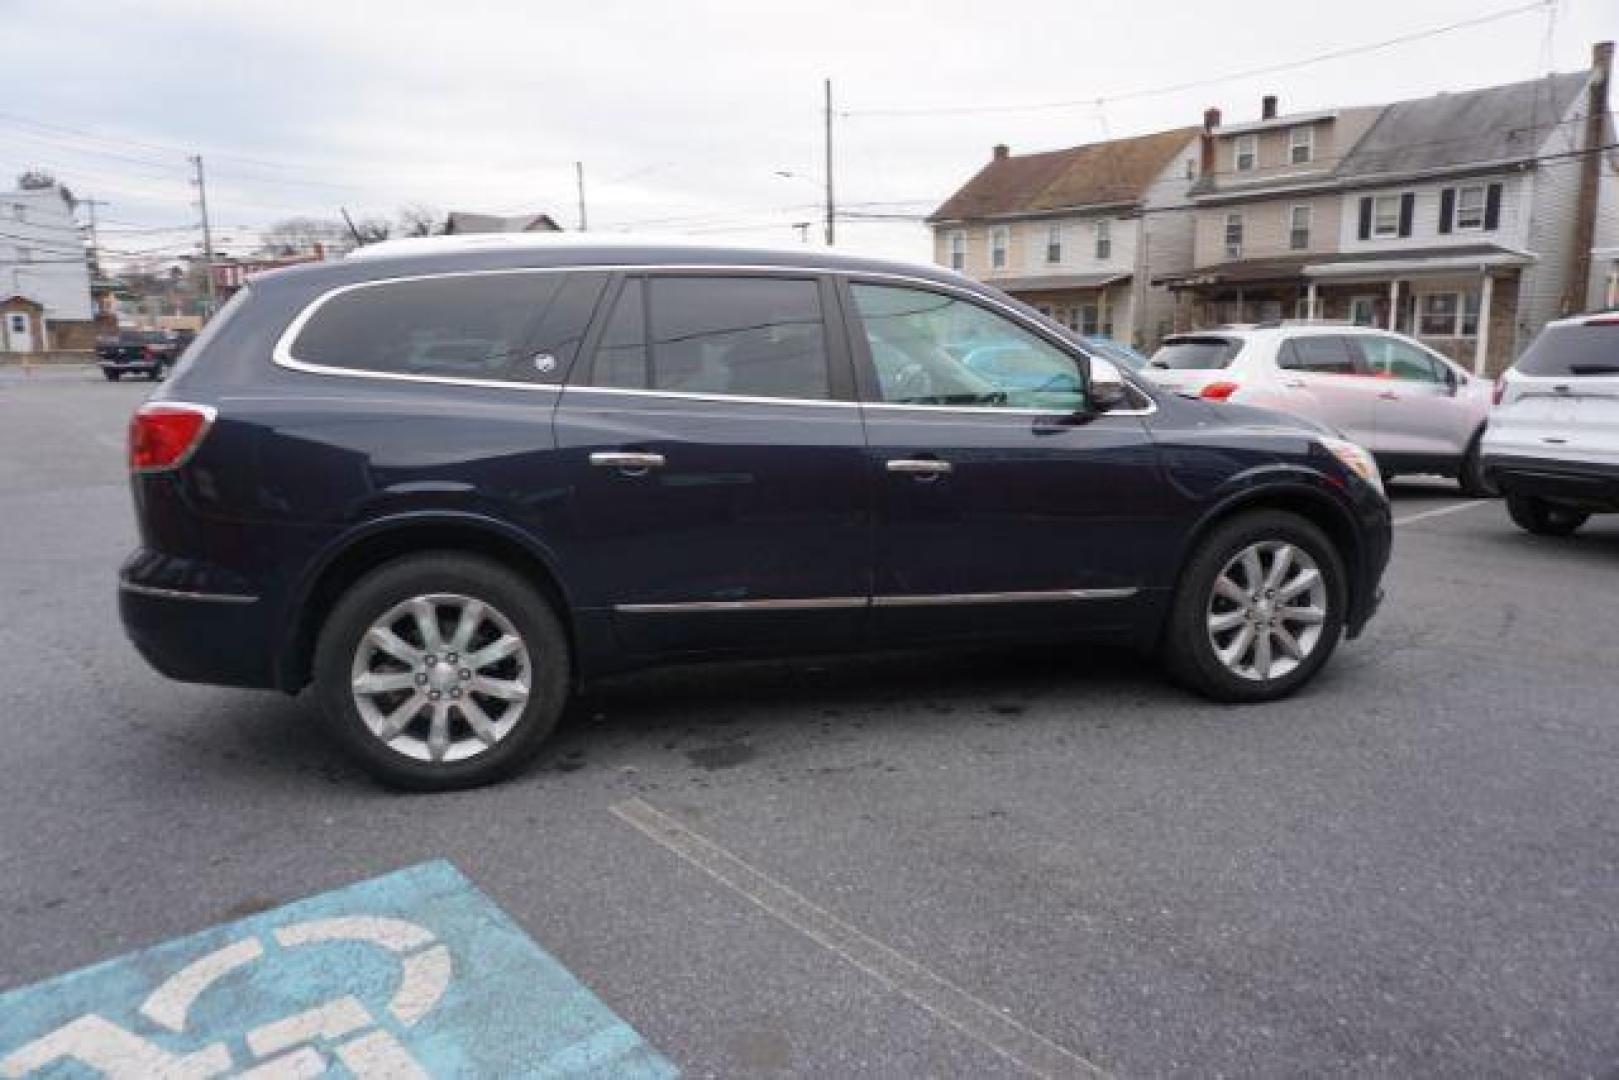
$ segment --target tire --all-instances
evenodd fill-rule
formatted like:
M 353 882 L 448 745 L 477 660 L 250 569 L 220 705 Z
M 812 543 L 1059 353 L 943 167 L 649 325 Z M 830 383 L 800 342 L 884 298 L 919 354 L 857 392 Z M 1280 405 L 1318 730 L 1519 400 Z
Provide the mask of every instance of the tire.
M 1310 680 L 1328 660 L 1342 635 L 1347 607 L 1347 578 L 1341 556 L 1326 535 L 1307 519 L 1282 511 L 1265 510 L 1243 513 L 1217 525 L 1190 555 L 1168 617 L 1163 640 L 1163 658 L 1172 676 L 1187 688 L 1214 700 L 1226 702 L 1264 702 L 1286 697 Z M 1263 586 L 1284 546 L 1291 550 L 1279 597 L 1267 597 Z M 1255 597 L 1236 580 L 1246 580 L 1244 552 L 1256 551 L 1261 572 Z M 1297 587 L 1312 563 L 1316 574 L 1312 585 L 1287 597 L 1286 589 Z M 1222 578 L 1245 597 L 1241 602 L 1218 590 Z M 1222 659 L 1215 640 L 1225 649 L 1237 649 L 1231 666 Z M 1272 655 L 1265 668 L 1259 640 L 1262 634 Z M 1267 618 L 1280 625 L 1281 635 L 1267 628 Z M 1282 647 L 1284 633 L 1299 655 Z M 1249 634 L 1247 649 L 1237 648 L 1243 633 Z M 1215 620 L 1231 624 L 1214 631 Z M 1299 612 L 1300 618 L 1290 619 L 1287 612 Z
M 1509 516 L 1521 528 L 1534 535 L 1558 537 L 1565 537 L 1573 534 L 1590 518 L 1588 513 L 1556 506 L 1533 496 L 1510 494 L 1506 499 Z
M 421 792 L 478 787 L 510 775 L 532 758 L 559 721 L 572 683 L 569 641 L 558 614 L 536 588 L 503 564 L 481 557 L 441 552 L 409 556 L 387 563 L 361 579 L 338 599 L 317 638 L 313 676 L 315 698 L 339 740 L 358 763 L 385 785 Z M 462 615 L 482 604 L 471 640 L 455 642 Z M 437 642 L 424 635 L 412 604 L 435 613 Z M 488 646 L 515 638 L 521 647 L 478 665 L 476 656 L 495 656 Z M 390 628 L 393 642 L 384 648 L 370 633 L 383 620 Z M 355 689 L 357 677 L 377 679 L 376 687 L 363 692 Z M 469 718 L 468 704 L 481 716 L 482 736 Z M 395 735 L 384 735 L 389 721 L 404 725 Z M 514 699 L 526 680 L 526 697 Z
M 103 372 L 105 378 L 109 381 L 115 382 L 119 381 L 121 372 L 105 370 Z
M 1481 450 L 1483 432 L 1482 428 L 1474 436 L 1460 463 L 1457 476 L 1461 492 L 1468 497 L 1479 498 L 1494 498 L 1499 494 L 1495 487 L 1489 482 L 1484 473 Z

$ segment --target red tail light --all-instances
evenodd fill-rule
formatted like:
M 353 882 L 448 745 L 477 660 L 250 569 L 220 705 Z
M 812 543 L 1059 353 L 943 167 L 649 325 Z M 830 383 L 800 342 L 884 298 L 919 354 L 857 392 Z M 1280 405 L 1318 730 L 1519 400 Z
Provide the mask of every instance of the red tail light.
M 200 442 L 214 419 L 215 410 L 206 406 L 172 402 L 155 402 L 141 406 L 132 418 L 129 431 L 129 465 L 132 472 L 146 472 L 170 469 L 182 464 Z
M 1228 381 L 1217 381 L 1205 385 L 1200 392 L 1200 397 L 1210 400 L 1221 401 L 1226 400 L 1241 388 L 1239 383 Z
M 1503 399 L 1507 386 L 1507 381 L 1504 373 L 1494 381 L 1492 396 L 1492 404 L 1496 405 L 1500 405 Z

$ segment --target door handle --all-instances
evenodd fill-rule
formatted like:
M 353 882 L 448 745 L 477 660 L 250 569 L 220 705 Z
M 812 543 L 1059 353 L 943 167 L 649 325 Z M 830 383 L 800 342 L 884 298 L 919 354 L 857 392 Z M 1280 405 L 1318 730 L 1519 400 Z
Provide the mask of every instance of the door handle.
M 1399 395 L 1392 391 L 1385 390 L 1378 395 L 1379 399 L 1384 400 L 1396 401 L 1400 399 Z
M 662 454 L 639 452 L 592 452 L 589 459 L 592 466 L 617 469 L 626 475 L 637 476 L 646 474 L 649 470 L 663 467 L 667 462 Z
M 1305 389 L 1307 385 L 1303 380 L 1295 379 L 1283 381 L 1283 385 L 1289 388 L 1300 389 Z
M 891 473 L 911 475 L 921 480 L 927 481 L 952 472 L 954 468 L 950 462 L 934 459 L 893 459 L 886 462 L 886 470 Z

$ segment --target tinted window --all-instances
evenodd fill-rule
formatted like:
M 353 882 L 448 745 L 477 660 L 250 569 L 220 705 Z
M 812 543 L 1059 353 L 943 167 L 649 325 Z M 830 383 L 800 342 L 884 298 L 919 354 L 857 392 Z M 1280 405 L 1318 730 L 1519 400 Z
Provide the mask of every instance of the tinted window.
M 1214 370 L 1226 368 L 1242 349 L 1242 340 L 1211 336 L 1179 337 L 1167 340 L 1151 358 L 1152 367 L 1185 370 Z
M 1597 324 L 1546 326 L 1515 365 L 1516 370 L 1526 375 L 1549 376 L 1611 375 L 1619 374 L 1619 323 L 1601 323 Z
M 493 273 L 418 279 L 363 286 L 336 295 L 320 306 L 289 348 L 296 360 L 328 366 L 391 373 L 532 382 L 558 382 L 572 359 L 606 277 L 601 274 L 555 273 Z
M 1441 366 L 1430 356 L 1411 344 L 1391 338 L 1368 336 L 1353 339 L 1365 361 L 1369 374 L 1379 377 L 1434 383 L 1446 382 Z
M 866 336 L 882 401 L 891 403 L 1049 409 L 1070 412 L 1084 404 L 1083 383 L 1076 359 L 1012 322 L 969 302 L 929 291 L 873 285 L 854 285 L 851 290 Z
M 1293 338 L 1284 343 L 1278 355 L 1278 365 L 1284 369 L 1326 374 L 1355 375 L 1357 371 L 1355 359 L 1345 338 L 1331 335 L 1312 335 Z
M 647 281 L 630 280 L 619 295 L 597 354 L 592 380 L 598 385 L 694 393 L 826 400 L 830 395 L 830 378 L 818 286 L 813 280 L 757 277 L 654 277 Z

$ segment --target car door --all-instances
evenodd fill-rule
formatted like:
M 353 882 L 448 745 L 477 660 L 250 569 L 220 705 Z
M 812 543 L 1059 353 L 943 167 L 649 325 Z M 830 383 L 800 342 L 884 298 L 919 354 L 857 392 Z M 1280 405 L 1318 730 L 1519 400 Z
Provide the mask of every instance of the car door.
M 1420 346 L 1390 335 L 1364 334 L 1352 339 L 1379 389 L 1375 403 L 1376 451 L 1392 458 L 1418 459 L 1453 459 L 1465 453 L 1478 421 L 1476 410 L 1461 391 L 1466 377 Z
M 1278 378 L 1285 399 L 1278 407 L 1329 425 L 1354 442 L 1375 450 L 1377 387 L 1370 382 L 1359 355 L 1345 334 L 1297 334 L 1282 341 L 1276 355 Z
M 1155 450 L 1140 417 L 1152 404 L 1141 394 L 1140 407 L 1096 416 L 1085 411 L 1085 377 L 1080 356 L 1011 311 L 949 286 L 856 278 L 844 286 L 851 340 L 864 405 L 876 513 L 872 629 L 878 641 L 1099 627 L 1127 622 L 1149 587 L 1144 568 L 1162 560 L 1156 523 L 1165 513 Z M 983 370 L 1013 373 L 1000 383 L 974 369 L 964 358 L 992 351 L 998 363 Z
M 810 273 L 632 273 L 615 282 L 589 358 L 570 379 L 554 414 L 556 436 L 568 477 L 575 604 L 607 616 L 628 652 L 660 654 L 779 647 L 814 649 L 848 644 L 860 633 L 869 594 L 871 509 L 863 432 L 843 335 L 827 333 L 828 285 Z

